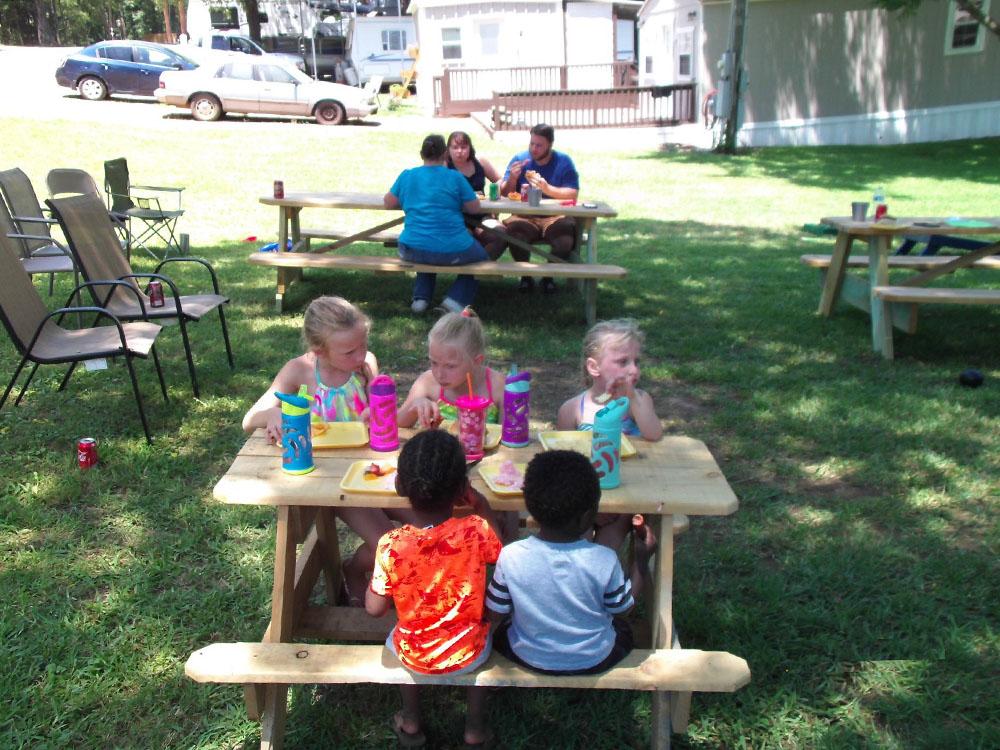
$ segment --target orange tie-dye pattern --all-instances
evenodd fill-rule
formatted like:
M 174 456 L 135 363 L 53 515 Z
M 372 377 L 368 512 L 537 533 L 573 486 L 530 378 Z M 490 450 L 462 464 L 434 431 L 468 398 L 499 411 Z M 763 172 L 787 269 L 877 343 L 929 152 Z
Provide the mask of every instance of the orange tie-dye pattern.
M 456 671 L 476 659 L 485 647 L 488 626 L 483 620 L 486 580 L 486 566 L 496 562 L 502 544 L 482 517 L 471 515 L 463 518 L 453 518 L 433 528 L 423 529 L 408 525 L 386 533 L 379 542 L 371 585 L 375 593 L 393 598 L 398 618 L 394 641 L 401 662 L 416 672 L 437 673 Z

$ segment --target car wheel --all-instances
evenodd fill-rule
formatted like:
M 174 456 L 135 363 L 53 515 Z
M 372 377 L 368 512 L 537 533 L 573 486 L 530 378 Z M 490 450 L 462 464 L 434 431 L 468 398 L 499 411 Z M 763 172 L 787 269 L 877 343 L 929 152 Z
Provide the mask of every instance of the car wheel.
M 208 94 L 198 94 L 191 99 L 191 110 L 193 118 L 200 121 L 215 121 L 221 118 L 223 112 L 222 107 L 219 101 L 214 95 Z
M 78 90 L 81 96 L 85 99 L 93 101 L 104 100 L 108 95 L 107 85 L 99 78 L 91 76 L 86 76 L 79 81 L 78 86 Z
M 315 117 L 318 123 L 322 125 L 338 125 L 343 124 L 346 120 L 346 112 L 344 108 L 340 103 L 332 101 L 326 101 L 318 103 L 315 110 Z

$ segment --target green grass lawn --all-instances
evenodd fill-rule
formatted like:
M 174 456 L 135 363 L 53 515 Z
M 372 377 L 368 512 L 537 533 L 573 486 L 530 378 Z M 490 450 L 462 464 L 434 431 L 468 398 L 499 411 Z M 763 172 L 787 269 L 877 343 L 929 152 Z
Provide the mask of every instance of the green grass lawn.
M 866 198 L 882 184 L 894 215 L 998 215 L 1000 140 L 883 148 L 773 149 L 730 158 L 702 153 L 573 148 L 586 196 L 611 202 L 620 216 L 600 225 L 600 260 L 629 267 L 627 280 L 602 285 L 598 315 L 637 317 L 648 335 L 643 377 L 669 430 L 706 441 L 742 502 L 732 517 L 696 519 L 677 545 L 674 613 L 685 646 L 732 652 L 748 659 L 754 680 L 735 695 L 695 695 L 689 734 L 674 739 L 680 748 L 987 748 L 1000 746 L 1000 628 L 998 489 L 1000 482 L 1000 309 L 925 307 L 916 336 L 896 333 L 896 361 L 887 364 L 871 351 L 868 317 L 843 308 L 830 320 L 817 318 L 818 279 L 797 261 L 803 252 L 830 252 L 833 240 L 804 235 L 799 228 Z M 172 120 L 152 131 L 123 125 L 113 131 L 87 122 L 2 120 L 4 167 L 21 166 L 42 193 L 48 168 L 82 167 L 101 179 L 103 159 L 127 156 L 135 182 L 186 186 L 183 224 L 196 253 L 212 261 L 232 302 L 229 314 L 238 368 L 229 372 L 214 319 L 192 327 L 203 398 L 192 399 L 177 329 L 167 329 L 159 340 L 172 402 L 158 400 L 151 363 L 138 363 L 156 444 L 144 443 L 124 367 L 74 375 L 66 392 L 56 392 L 61 368 L 44 368 L 20 407 L 4 406 L 0 420 L 0 746 L 21 748 L 235 748 L 256 746 L 260 731 L 246 718 L 239 687 L 197 685 L 182 675 L 186 655 L 208 641 L 259 639 L 269 618 L 274 512 L 215 503 L 210 491 L 244 441 L 239 418 L 286 359 L 298 352 L 302 310 L 314 295 L 337 292 L 359 303 L 374 319 L 371 347 L 404 389 L 424 361 L 427 321 L 408 314 L 410 279 L 315 271 L 291 288 L 283 316 L 272 313 L 274 273 L 245 263 L 248 251 L 276 238 L 276 211 L 256 202 L 276 178 L 293 190 L 384 191 L 401 168 L 415 164 L 424 124 L 408 133 L 361 126 L 332 128 L 290 123 L 277 129 L 239 120 L 212 125 Z M 649 746 L 649 696 L 615 691 L 505 691 L 491 697 L 492 723 L 508 748 L 616 748 Z M 577 296 L 518 296 L 511 280 L 483 283 L 476 306 L 489 329 L 491 359 L 549 373 L 576 371 L 583 328 Z M 394 688 L 338 685 L 330 690 L 292 689 L 286 744 L 290 748 L 379 748 L 392 745 L 387 720 L 399 702 Z M 464 695 L 443 689 L 427 692 L 429 731 L 447 748 L 459 743 Z M 103 464 L 86 474 L 75 469 L 75 438 L 97 436 Z M 550 420 L 567 393 L 538 384 L 533 416 Z M 475 136 L 480 152 L 503 165 L 513 149 Z M 977 391 L 959 387 L 957 374 L 974 365 L 987 379 Z M 9 376 L 17 357 L 6 339 L 0 346 L 0 370 Z M 62 304 L 68 287 L 64 281 L 51 305 Z

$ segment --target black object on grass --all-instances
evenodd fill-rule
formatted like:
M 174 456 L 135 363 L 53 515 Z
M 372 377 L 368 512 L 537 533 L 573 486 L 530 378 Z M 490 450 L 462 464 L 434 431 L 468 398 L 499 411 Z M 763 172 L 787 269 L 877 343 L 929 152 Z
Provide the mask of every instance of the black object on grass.
M 964 386 L 972 388 L 980 387 L 984 380 L 984 376 L 979 370 L 970 368 L 963 371 L 959 374 L 959 382 Z

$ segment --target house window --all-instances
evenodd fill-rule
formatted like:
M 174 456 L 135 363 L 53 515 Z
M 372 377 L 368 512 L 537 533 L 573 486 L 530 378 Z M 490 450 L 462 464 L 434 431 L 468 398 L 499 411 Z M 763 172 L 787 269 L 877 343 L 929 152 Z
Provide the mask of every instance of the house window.
M 239 28 L 238 12 L 236 7 L 230 6 L 228 7 L 217 7 L 209 8 L 211 26 L 216 29 Z
M 682 54 L 678 56 L 678 75 L 683 76 L 691 76 L 691 54 Z
M 957 54 L 979 52 L 983 49 L 985 34 L 978 21 L 970 14 L 961 8 L 952 0 L 949 4 L 948 20 L 946 28 L 945 47 L 945 54 Z M 989 14 L 990 0 L 973 0 L 974 4 L 978 6 L 985 14 Z
M 442 58 L 445 60 L 457 60 L 462 58 L 460 28 L 442 28 Z
M 653 56 L 645 56 L 645 73 L 649 74 L 653 73 Z
M 406 34 L 405 30 L 383 30 L 381 33 L 382 51 L 399 51 L 406 49 Z
M 481 54 L 485 56 L 495 56 L 499 55 L 499 23 L 483 23 L 478 26 L 481 49 Z

